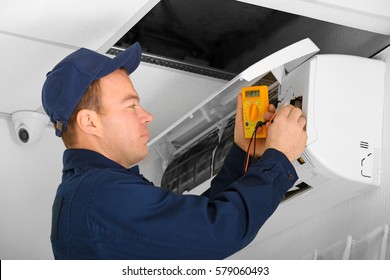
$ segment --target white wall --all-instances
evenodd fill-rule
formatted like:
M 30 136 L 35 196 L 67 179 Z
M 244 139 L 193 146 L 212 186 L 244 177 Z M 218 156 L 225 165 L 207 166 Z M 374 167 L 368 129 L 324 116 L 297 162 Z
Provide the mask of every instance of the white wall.
M 56 190 L 61 178 L 63 145 L 61 140 L 55 136 L 52 128 L 46 128 L 40 142 L 32 146 L 18 145 L 10 120 L 0 119 L 0 168 L 1 172 L 0 183 L 0 259 L 52 259 L 50 240 L 51 214 L 51 207 Z
M 316 249 L 320 250 L 326 248 L 340 240 L 345 239 L 348 234 L 354 237 L 360 237 L 374 229 L 385 224 L 390 224 L 390 116 L 390 46 L 375 58 L 386 62 L 386 83 L 384 107 L 383 144 L 381 187 L 362 194 L 355 198 L 339 205 L 283 232 L 278 235 L 258 242 L 235 254 L 231 259 L 301 259 L 306 255 L 312 252 Z M 368 108 L 362 108 L 362 113 L 370 117 Z M 367 92 L 367 98 L 371 97 Z

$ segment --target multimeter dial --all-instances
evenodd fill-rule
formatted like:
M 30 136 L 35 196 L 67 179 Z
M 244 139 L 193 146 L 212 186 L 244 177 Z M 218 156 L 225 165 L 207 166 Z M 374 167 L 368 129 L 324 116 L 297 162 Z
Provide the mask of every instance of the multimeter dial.
M 260 116 L 260 110 L 257 104 L 253 103 L 252 103 L 248 105 L 247 114 L 249 120 L 253 122 L 257 122 L 259 120 Z

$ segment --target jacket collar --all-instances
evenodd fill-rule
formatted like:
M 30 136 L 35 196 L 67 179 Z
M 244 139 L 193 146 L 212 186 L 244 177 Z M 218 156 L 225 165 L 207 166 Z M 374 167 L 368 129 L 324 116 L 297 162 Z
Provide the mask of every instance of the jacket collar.
M 137 165 L 131 168 L 127 169 L 121 165 L 110 159 L 94 151 L 85 149 L 68 149 L 64 151 L 63 158 L 63 173 L 72 169 L 87 168 L 87 169 L 91 168 L 95 168 L 106 169 L 106 168 L 113 169 L 117 169 L 125 171 L 126 170 L 139 175 L 139 168 Z

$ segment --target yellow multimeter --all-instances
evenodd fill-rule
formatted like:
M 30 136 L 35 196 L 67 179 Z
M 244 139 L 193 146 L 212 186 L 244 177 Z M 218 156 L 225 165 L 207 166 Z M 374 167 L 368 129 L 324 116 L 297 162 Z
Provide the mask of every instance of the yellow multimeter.
M 246 87 L 242 88 L 242 96 L 243 114 L 243 118 L 244 130 L 245 138 L 251 138 L 255 129 L 256 125 L 258 121 L 264 121 L 264 114 L 267 112 L 269 103 L 268 94 L 268 86 L 253 86 L 251 87 Z M 266 138 L 266 130 L 264 126 L 260 132 L 257 132 L 256 137 L 259 138 Z

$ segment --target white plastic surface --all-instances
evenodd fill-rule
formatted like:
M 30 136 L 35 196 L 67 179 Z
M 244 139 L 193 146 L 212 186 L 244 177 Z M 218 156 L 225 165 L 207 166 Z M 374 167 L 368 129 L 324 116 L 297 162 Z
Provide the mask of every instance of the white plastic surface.
M 382 125 L 385 69 L 383 62 L 365 58 L 343 55 L 318 55 L 286 76 L 282 83 L 281 94 L 287 99 L 294 99 L 285 92 L 294 92 L 294 97 L 303 96 L 303 110 L 307 119 L 307 125 L 308 141 L 305 150 L 305 154 L 314 166 L 317 173 L 332 177 L 338 177 L 358 183 L 378 186 L 380 181 Z M 298 170 L 302 167 L 298 165 Z

